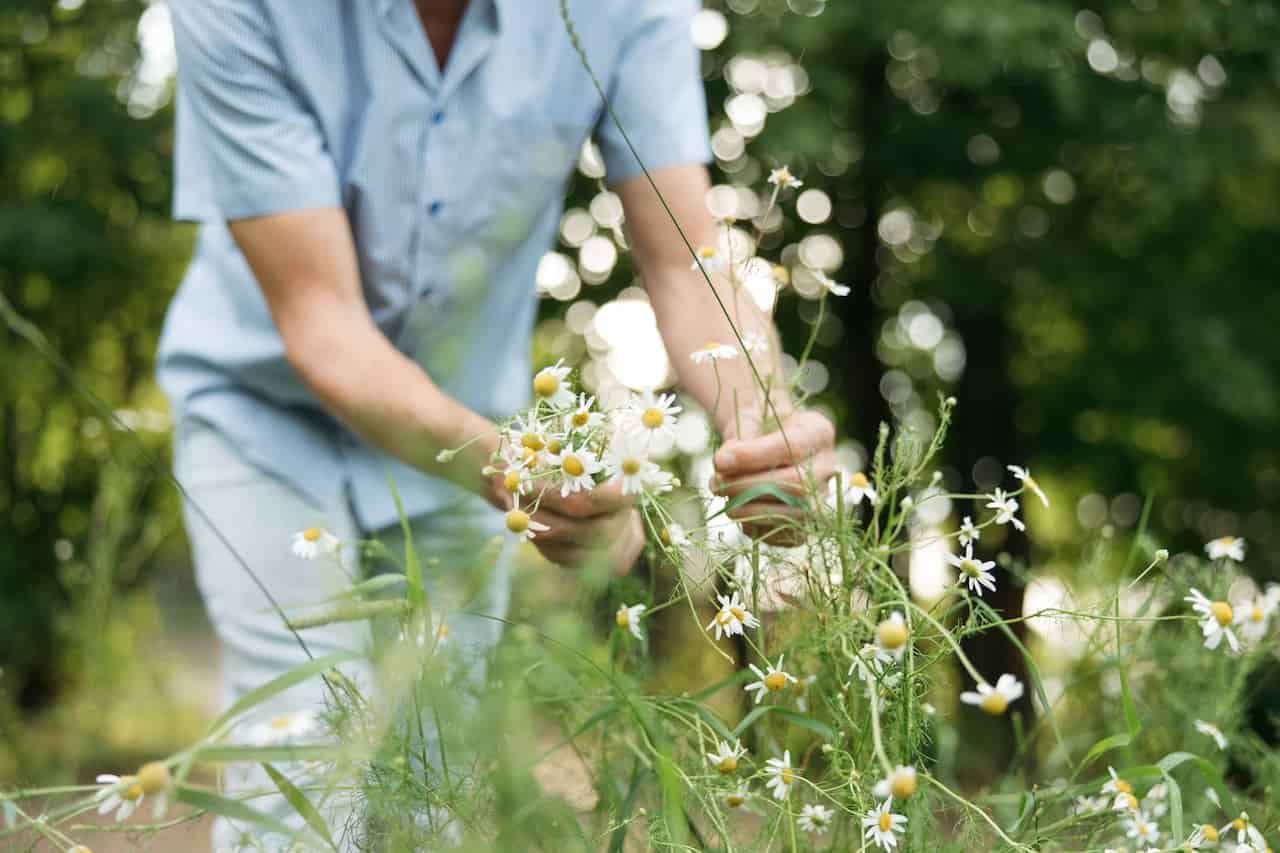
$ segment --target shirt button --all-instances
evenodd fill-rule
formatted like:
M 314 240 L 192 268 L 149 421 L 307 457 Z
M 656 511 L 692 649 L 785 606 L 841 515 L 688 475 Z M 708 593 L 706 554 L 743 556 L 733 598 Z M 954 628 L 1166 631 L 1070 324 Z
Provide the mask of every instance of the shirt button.
M 437 110 L 432 114 L 431 119 L 431 123 L 438 125 L 443 121 L 444 117 L 444 111 Z
M 434 216 L 438 215 L 443 205 L 441 201 L 436 200 L 431 202 L 428 209 L 431 216 Z

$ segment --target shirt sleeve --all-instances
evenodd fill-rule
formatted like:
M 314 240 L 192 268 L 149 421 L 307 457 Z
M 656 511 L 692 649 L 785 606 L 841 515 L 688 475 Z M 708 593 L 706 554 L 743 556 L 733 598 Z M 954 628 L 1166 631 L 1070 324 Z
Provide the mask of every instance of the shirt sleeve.
M 692 40 L 691 27 L 693 16 L 701 6 L 700 0 L 648 0 L 631 8 L 643 9 L 624 40 L 607 91 L 613 110 L 645 167 L 651 171 L 668 166 L 711 162 L 705 93 L 701 77 L 699 52 Z M 597 137 L 611 186 L 643 173 L 640 165 L 616 124 L 606 110 L 600 121 Z
M 282 58 L 270 20 L 259 0 L 170 0 L 178 64 L 175 139 L 175 178 L 174 217 L 186 220 L 233 220 L 299 209 L 340 205 L 339 179 L 315 114 L 307 108 Z

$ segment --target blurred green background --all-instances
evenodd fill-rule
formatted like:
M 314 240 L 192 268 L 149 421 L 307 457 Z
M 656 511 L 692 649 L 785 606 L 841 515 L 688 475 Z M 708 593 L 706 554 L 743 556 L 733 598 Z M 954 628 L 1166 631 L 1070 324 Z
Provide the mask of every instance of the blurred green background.
M 1129 0 L 1084 6 L 1032 0 L 958 0 L 944 4 L 802 0 L 711 0 L 695 24 L 712 115 L 717 213 L 749 219 L 761 201 L 728 185 L 760 185 L 769 168 L 786 162 L 808 190 L 767 223 L 763 250 L 790 268 L 823 267 L 854 291 L 825 315 L 802 383 L 865 448 L 882 419 L 928 427 L 938 392 L 961 400 L 945 473 L 951 486 L 993 487 L 1007 463 L 1028 464 L 1056 500 L 1051 510 L 1031 507 L 1033 539 L 993 543 L 1037 566 L 1066 572 L 1088 538 L 1132 532 L 1150 495 L 1152 532 L 1171 548 L 1195 549 L 1214 535 L 1245 535 L 1258 579 L 1280 577 L 1275 513 L 1280 499 L 1280 347 L 1277 343 L 1280 195 L 1280 6 L 1267 2 Z M 211 652 L 200 626 L 173 490 L 46 360 L 6 329 L 0 333 L 0 740 L 0 782 L 47 780 L 171 745 L 193 731 L 209 703 Z M 157 334 L 195 234 L 170 220 L 173 55 L 164 5 L 128 0 L 7 0 L 0 12 L 0 290 L 75 367 L 81 384 L 119 414 L 152 452 L 165 459 L 169 421 L 150 373 Z M 548 264 L 539 356 L 596 357 L 609 348 L 590 324 L 599 307 L 635 283 L 626 255 L 617 256 L 611 205 L 588 156 L 573 184 L 556 263 Z M 778 321 L 796 352 L 818 307 L 801 274 L 779 300 Z M 1010 584 L 1001 605 L 1018 610 L 1022 591 Z

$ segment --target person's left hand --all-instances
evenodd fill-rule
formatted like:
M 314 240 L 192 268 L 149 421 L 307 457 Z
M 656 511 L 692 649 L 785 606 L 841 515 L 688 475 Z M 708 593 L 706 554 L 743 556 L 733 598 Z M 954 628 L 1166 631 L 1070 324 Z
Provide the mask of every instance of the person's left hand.
M 782 430 L 752 437 L 736 437 L 726 440 L 713 457 L 716 473 L 715 492 L 731 499 L 752 487 L 764 483 L 772 484 L 784 491 L 802 498 L 823 489 L 836 470 L 834 447 L 835 429 L 827 418 L 814 411 L 800 410 L 785 418 Z M 728 516 L 743 522 L 744 530 L 754 538 L 776 545 L 794 544 L 803 537 L 796 523 L 809 512 L 808 508 L 790 506 L 769 495 L 762 495 L 730 511 Z

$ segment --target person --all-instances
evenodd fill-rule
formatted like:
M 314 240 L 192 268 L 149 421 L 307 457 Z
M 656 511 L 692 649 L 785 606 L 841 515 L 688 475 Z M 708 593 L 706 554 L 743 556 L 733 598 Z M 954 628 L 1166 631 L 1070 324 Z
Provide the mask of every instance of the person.
M 551 0 L 169 0 L 178 58 L 174 214 L 200 224 L 193 258 L 168 312 L 159 348 L 158 377 L 176 412 L 175 472 L 189 495 L 183 507 L 199 586 L 222 648 L 222 701 L 227 703 L 305 660 L 305 653 L 237 560 L 243 558 L 284 608 L 331 597 L 362 570 L 352 557 L 311 562 L 289 555 L 290 538 L 305 528 L 323 529 L 345 544 L 370 537 L 402 550 L 393 481 L 418 548 L 447 564 L 459 529 L 493 535 L 511 498 L 495 479 L 480 474 L 497 442 L 494 423 L 529 401 L 536 267 L 556 236 L 566 184 L 585 141 L 593 136 L 625 215 L 626 234 L 682 388 L 709 411 L 725 440 L 714 460 L 723 490 L 765 480 L 796 482 L 798 462 L 821 478 L 833 471 L 833 429 L 826 419 L 776 396 L 786 435 L 759 431 L 767 405 L 744 358 L 722 363 L 718 379 L 687 356 L 708 341 L 733 342 L 732 328 L 641 168 L 641 160 L 694 245 L 716 246 L 719 227 L 707 211 L 708 126 L 697 51 L 689 36 L 696 0 L 575 0 L 568 5 L 584 49 L 626 134 L 609 120 Z M 546 493 L 534 518 L 551 529 L 534 542 L 546 558 L 569 567 L 598 556 L 623 571 L 638 558 L 644 539 L 639 513 L 614 487 L 585 494 Z M 500 620 L 460 616 L 449 623 L 450 643 L 482 656 L 500 639 Z M 348 622 L 304 632 L 311 654 L 363 648 L 368 628 Z M 500 618 L 506 611 L 510 556 L 502 556 L 477 609 Z M 272 699 L 262 713 L 309 712 L 322 698 L 303 684 Z M 742 333 L 773 334 L 769 317 L 724 293 Z M 255 770 L 228 770 L 223 783 L 232 793 L 267 783 Z M 233 848 L 242 841 L 237 827 L 223 820 L 215 828 L 215 846 Z M 255 808 L 288 814 L 288 805 L 255 799 Z M 348 675 L 366 682 L 370 674 L 351 663 Z

